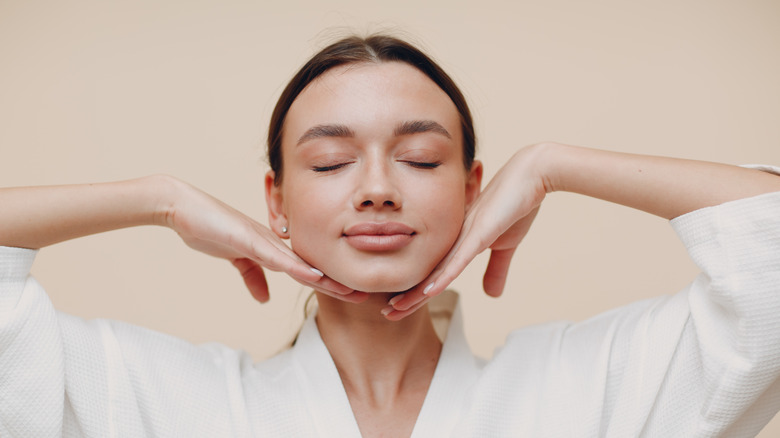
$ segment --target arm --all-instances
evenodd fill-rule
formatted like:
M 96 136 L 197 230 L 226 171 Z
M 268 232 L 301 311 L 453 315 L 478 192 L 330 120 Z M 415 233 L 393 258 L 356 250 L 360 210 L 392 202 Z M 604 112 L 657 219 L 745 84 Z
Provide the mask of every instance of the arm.
M 760 171 L 713 163 L 611 152 L 550 143 L 532 145 L 517 152 L 497 174 L 469 209 L 460 235 L 439 266 L 419 285 L 399 298 L 394 298 L 393 304 L 382 310 L 390 320 L 401 319 L 423 305 L 428 299 L 444 290 L 477 254 L 489 248 L 492 252 L 483 282 L 486 293 L 496 297 L 502 292 L 512 255 L 527 232 L 546 194 L 555 191 L 570 191 L 628 206 L 670 219 L 698 209 L 760 194 L 780 190 L 780 178 Z
M 341 295 L 346 288 L 314 272 L 266 227 L 197 189 L 171 177 L 159 176 L 102 184 L 0 189 L 0 270 L 0 436 L 62 436 L 75 431 L 86 436 L 132 436 L 174 429 L 185 435 L 227 436 L 234 430 L 230 414 L 235 405 L 228 388 L 240 387 L 238 360 L 249 364 L 249 359 L 227 348 L 197 347 L 165 335 L 118 322 L 102 320 L 87 321 L 56 313 L 43 288 L 28 274 L 36 251 L 6 246 L 37 248 L 73 238 L 129 226 L 154 225 L 171 227 L 189 245 L 211 255 L 233 261 L 256 299 L 267 300 L 268 294 L 262 267 L 286 271 L 300 281 L 329 286 L 344 299 L 361 298 L 355 294 Z
M 560 191 L 573 192 L 631 207 L 668 219 L 702 208 L 774 191 L 780 191 L 780 178 L 760 171 L 716 163 L 660 157 L 628 154 L 561 145 L 540 145 L 541 175 L 545 182 L 546 192 Z
M 36 249 L 74 238 L 127 227 L 143 225 L 164 225 L 166 213 L 166 199 L 172 199 L 174 180 L 166 177 L 157 176 L 126 181 L 99 184 L 12 188 L 0 189 L 0 245 Z
M 176 231 L 189 246 L 205 253 L 231 261 L 241 273 L 250 292 L 260 301 L 268 300 L 268 290 L 262 268 L 286 272 L 301 283 L 314 287 L 350 301 L 359 301 L 365 297 L 327 278 L 304 262 L 266 227 L 199 190 L 174 178 L 165 176 L 154 176 L 125 181 L 97 184 L 0 189 L 0 245 L 28 248 L 39 248 L 69 239 L 126 227 L 144 225 L 166 226 Z

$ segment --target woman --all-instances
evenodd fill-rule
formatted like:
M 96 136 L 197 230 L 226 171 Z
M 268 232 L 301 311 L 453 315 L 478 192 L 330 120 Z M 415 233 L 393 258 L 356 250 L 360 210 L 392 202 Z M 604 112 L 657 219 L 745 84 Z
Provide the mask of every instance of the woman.
M 315 55 L 283 90 L 268 131 L 270 171 L 265 178 L 270 230 L 182 181 L 164 175 L 108 184 L 7 189 L 0 192 L 0 281 L 2 326 L 0 337 L 0 428 L 2 436 L 314 436 L 748 436 L 757 432 L 779 408 L 780 264 L 780 178 L 770 173 L 710 163 L 628 155 L 547 143 L 520 149 L 480 194 L 482 167 L 474 158 L 474 133 L 466 101 L 446 74 L 415 48 L 388 36 L 343 39 Z M 481 250 L 492 249 L 484 284 L 487 294 L 500 295 L 512 254 L 524 236 L 547 192 L 568 191 L 616 202 L 670 219 L 704 273 L 687 289 L 673 296 L 637 303 L 578 324 L 557 323 L 516 331 L 493 360 L 483 364 L 467 349 L 456 310 L 443 344 L 434 328 L 428 306 Z M 83 235 L 143 224 L 165 225 L 177 232 L 190 247 L 232 261 L 259 302 L 270 298 L 262 269 L 280 270 L 316 290 L 319 307 L 315 318 L 307 319 L 294 348 L 255 365 L 246 356 L 218 345 L 200 347 L 118 322 L 81 320 L 54 312 L 43 290 L 27 274 L 36 248 Z

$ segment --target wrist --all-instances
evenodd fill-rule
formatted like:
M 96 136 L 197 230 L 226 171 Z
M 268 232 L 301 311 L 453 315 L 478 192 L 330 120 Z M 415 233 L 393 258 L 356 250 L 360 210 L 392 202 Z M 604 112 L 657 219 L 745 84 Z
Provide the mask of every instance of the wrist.
M 563 190 L 563 183 L 561 180 L 560 164 L 562 156 L 567 153 L 567 146 L 558 143 L 550 142 L 542 142 L 524 148 L 521 152 L 529 155 L 532 169 L 541 182 L 546 193 Z
M 143 187 L 143 191 L 146 195 L 144 211 L 146 211 L 145 216 L 148 217 L 147 224 L 152 225 L 162 226 L 170 228 L 174 217 L 178 201 L 183 195 L 186 189 L 187 185 L 183 182 L 171 176 L 159 174 L 141 178 L 139 182 Z

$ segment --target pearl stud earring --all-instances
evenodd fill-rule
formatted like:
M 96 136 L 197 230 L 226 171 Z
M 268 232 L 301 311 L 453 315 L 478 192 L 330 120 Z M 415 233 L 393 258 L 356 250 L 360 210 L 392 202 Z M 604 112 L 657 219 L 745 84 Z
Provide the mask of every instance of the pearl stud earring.
M 281 232 L 284 234 L 286 234 L 288 232 L 288 228 L 286 226 L 282 226 L 281 228 Z

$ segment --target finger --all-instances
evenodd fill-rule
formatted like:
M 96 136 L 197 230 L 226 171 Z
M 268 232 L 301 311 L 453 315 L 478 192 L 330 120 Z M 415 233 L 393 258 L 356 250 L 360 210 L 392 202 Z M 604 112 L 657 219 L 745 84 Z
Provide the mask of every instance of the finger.
M 323 273 L 309 265 L 283 244 L 281 244 L 284 248 L 274 245 L 270 248 L 260 250 L 257 245 L 253 244 L 251 253 L 254 255 L 253 259 L 262 266 L 272 270 L 284 272 L 297 279 L 309 282 L 315 282 L 323 278 Z
M 272 244 L 271 249 L 264 247 L 264 251 L 259 250 L 258 245 L 253 244 L 251 251 L 256 257 L 255 262 L 264 267 L 272 270 L 286 273 L 298 282 L 314 288 L 328 291 L 336 294 L 347 295 L 353 293 L 352 289 L 324 276 L 322 272 L 306 263 L 288 247 L 284 243 L 271 241 Z
M 255 262 L 261 266 L 272 270 L 286 273 L 298 282 L 321 291 L 341 295 L 348 295 L 354 293 L 352 289 L 325 276 L 322 272 L 308 264 L 282 242 L 275 237 L 267 241 L 255 242 L 251 245 L 250 252 L 256 256 Z M 357 295 L 350 298 L 350 300 L 363 300 L 362 295 Z M 266 244 L 271 243 L 270 247 Z
M 270 297 L 267 282 L 262 267 L 257 264 L 253 261 L 245 258 L 232 260 L 232 264 L 238 269 L 241 274 L 245 284 L 254 298 L 259 302 L 264 303 L 268 301 Z
M 303 285 L 337 298 L 350 297 L 349 301 L 354 302 L 354 297 L 363 295 L 361 294 L 357 295 L 353 295 L 356 291 L 333 280 L 325 276 L 321 277 L 318 281 L 314 282 L 307 281 L 303 279 L 292 276 L 290 277 Z
M 424 300 L 435 296 L 444 291 L 449 284 L 456 278 L 482 249 L 480 243 L 476 240 L 467 237 L 454 249 L 426 279 L 417 286 L 405 293 L 392 298 L 389 303 L 397 310 L 407 310 L 412 308 Z
M 501 250 L 495 250 L 491 251 L 491 255 L 483 278 L 483 287 L 487 295 L 494 297 L 499 297 L 502 293 L 505 285 L 508 272 L 512 257 L 517 247 L 509 249 Z
M 324 276 L 315 282 L 308 282 L 308 285 L 320 291 L 332 293 L 338 295 L 348 295 L 354 292 L 354 290 L 326 276 Z
M 287 274 L 300 283 L 321 291 L 330 293 L 332 294 L 345 296 L 353 293 L 354 289 L 348 287 L 326 276 L 314 268 L 309 268 L 316 272 L 318 276 L 313 282 L 310 278 L 305 278 L 297 275 L 299 271 L 294 272 L 286 271 Z
M 385 318 L 391 321 L 398 321 L 410 315 L 418 310 L 425 305 L 431 299 L 427 297 L 410 308 L 405 310 L 393 310 L 391 307 L 388 312 L 385 316 Z M 385 308 L 384 310 L 389 308 Z
M 303 283 L 318 290 L 330 292 L 341 295 L 348 295 L 355 291 L 351 288 L 346 286 L 325 276 L 319 269 L 313 267 L 307 263 L 301 258 L 291 249 L 281 241 L 275 238 L 271 242 L 276 250 L 268 254 L 261 264 L 266 265 L 272 270 L 285 272 L 298 282 Z
M 336 294 L 318 289 L 316 290 L 320 292 L 337 299 L 346 302 L 358 304 L 363 302 L 367 300 L 369 296 L 369 293 L 360 291 L 354 291 L 351 293 L 346 295 L 340 294 Z
M 432 286 L 425 292 L 428 297 L 436 296 L 445 290 L 449 285 L 453 281 L 459 276 L 470 262 L 481 252 L 486 248 L 476 241 L 467 241 L 462 245 L 448 262 L 441 267 L 440 272 L 437 277 L 433 278 Z
M 334 298 L 347 302 L 356 303 L 360 303 L 364 301 L 368 298 L 368 293 L 359 291 L 355 291 L 327 277 L 322 277 L 318 282 L 310 282 L 292 277 L 296 281 L 305 286 L 309 287 Z
M 240 272 L 249 291 L 256 300 L 262 303 L 269 301 L 270 296 L 266 279 L 262 267 L 253 261 L 245 258 L 233 260 L 233 264 Z M 323 277 L 318 283 L 313 283 L 302 281 L 302 283 L 329 295 L 347 302 L 358 303 L 365 301 L 368 297 L 367 293 L 353 291 L 327 277 Z M 347 288 L 347 293 L 342 290 Z
M 321 279 L 316 282 L 318 289 L 322 289 L 333 292 L 337 294 L 346 295 L 354 292 L 354 289 L 348 287 L 324 275 Z

